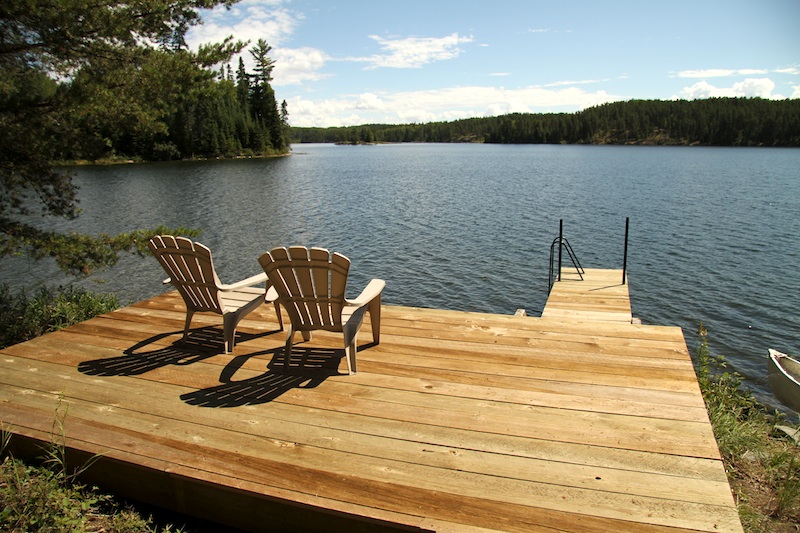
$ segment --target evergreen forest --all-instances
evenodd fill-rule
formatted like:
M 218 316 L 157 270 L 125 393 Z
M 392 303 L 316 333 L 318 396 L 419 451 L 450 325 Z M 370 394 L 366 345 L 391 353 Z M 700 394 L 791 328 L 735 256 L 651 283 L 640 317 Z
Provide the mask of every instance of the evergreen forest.
M 284 100 L 279 107 L 271 84 L 274 61 L 269 58 L 270 46 L 262 39 L 249 51 L 256 62 L 253 74 L 246 71 L 243 60 L 240 56 L 235 77 L 229 64 L 221 68 L 218 79 L 193 98 L 187 99 L 168 120 L 168 132 L 160 142 L 154 143 L 152 157 L 145 153 L 136 153 L 135 143 L 119 148 L 125 153 L 131 153 L 147 159 L 174 159 L 204 157 L 226 157 L 242 155 L 274 155 L 288 153 L 288 106 Z
M 254 72 L 247 72 L 241 55 L 235 73 L 230 64 L 223 65 L 217 74 L 205 83 L 197 86 L 174 102 L 161 119 L 166 127 L 156 131 L 122 128 L 114 122 L 104 121 L 89 123 L 81 121 L 77 126 L 81 128 L 85 139 L 94 139 L 95 143 L 76 145 L 77 150 L 61 153 L 62 160 L 91 160 L 131 158 L 151 161 L 244 156 L 281 155 L 289 152 L 287 104 L 284 100 L 279 107 L 271 84 L 274 61 L 269 57 L 270 47 L 262 38 L 249 51 L 255 62 Z
M 517 113 L 495 117 L 465 119 L 448 122 L 402 125 L 369 125 L 334 128 L 292 128 L 292 142 L 310 142 L 364 144 L 379 142 L 473 142 L 519 144 L 614 144 L 800 147 L 800 99 L 770 100 L 758 98 L 712 98 L 692 101 L 634 100 L 609 103 L 572 113 L 526 114 Z

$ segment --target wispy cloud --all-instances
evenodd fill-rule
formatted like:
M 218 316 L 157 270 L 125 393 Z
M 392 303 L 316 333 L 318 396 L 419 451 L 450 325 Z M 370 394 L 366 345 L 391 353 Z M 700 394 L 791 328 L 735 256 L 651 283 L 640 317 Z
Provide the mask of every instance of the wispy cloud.
M 563 81 L 555 82 L 543 85 L 543 87 L 550 87 L 569 86 L 591 84 L 606 82 L 610 80 L 606 78 L 607 79 L 592 79 L 569 81 Z
M 700 70 L 687 70 L 678 72 L 676 76 L 680 78 L 694 78 L 698 79 L 705 78 L 728 77 L 735 76 L 743 76 L 763 75 L 768 73 L 768 70 L 760 69 L 702 69 Z
M 187 33 L 187 42 L 191 48 L 195 48 L 201 44 L 212 42 L 221 42 L 227 37 L 233 35 L 235 39 L 254 42 L 262 37 L 273 47 L 282 45 L 295 31 L 304 18 L 302 14 L 281 6 L 284 2 L 280 0 L 242 0 L 229 10 L 220 7 L 203 13 L 203 25 L 194 27 Z
M 389 39 L 374 35 L 368 36 L 378 43 L 383 53 L 365 57 L 356 57 L 346 58 L 352 61 L 365 62 L 369 64 L 368 68 L 418 68 L 433 62 L 452 59 L 458 56 L 462 51 L 459 45 L 473 41 L 472 37 L 460 36 L 457 32 L 444 37 L 409 37 L 398 39 Z

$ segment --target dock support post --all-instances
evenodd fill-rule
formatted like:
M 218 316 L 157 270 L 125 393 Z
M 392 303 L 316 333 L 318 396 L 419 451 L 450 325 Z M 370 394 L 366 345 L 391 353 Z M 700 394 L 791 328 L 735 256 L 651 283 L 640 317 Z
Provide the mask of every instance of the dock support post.
M 625 229 L 624 250 L 623 260 L 622 279 L 622 285 L 626 284 L 627 255 L 628 242 L 629 222 L 629 217 L 626 217 Z
M 562 264 L 562 255 L 563 233 L 563 219 L 560 219 L 559 228 L 558 253 L 558 273 L 557 280 L 561 282 Z

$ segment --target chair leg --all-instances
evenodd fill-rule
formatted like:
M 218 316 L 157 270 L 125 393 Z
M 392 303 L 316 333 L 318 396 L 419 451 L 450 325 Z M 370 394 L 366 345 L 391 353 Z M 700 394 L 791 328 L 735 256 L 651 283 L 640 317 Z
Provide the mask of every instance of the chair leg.
M 356 366 L 357 344 L 357 337 L 363 318 L 364 308 L 361 308 L 352 316 L 349 322 L 344 325 L 343 330 L 343 339 L 349 374 L 355 374 L 357 370 Z
M 284 330 L 284 326 L 281 311 L 280 304 L 276 301 L 275 303 L 274 301 L 274 306 L 277 317 L 279 328 L 282 332 Z
M 234 348 L 235 342 L 236 327 L 237 323 L 237 318 L 234 313 L 229 313 L 223 316 L 224 344 L 224 353 L 227 354 L 232 352 Z
M 357 356 L 357 334 L 353 336 L 352 341 L 349 345 L 345 346 L 346 356 L 348 368 L 348 372 L 351 376 L 357 372 L 356 354 Z
M 191 321 L 194 313 L 194 311 L 192 310 L 187 309 L 187 310 L 184 329 L 183 334 L 184 341 L 188 334 L 191 325 Z
M 371 329 L 372 329 L 373 341 L 375 344 L 379 344 L 380 340 L 381 307 L 381 296 L 379 293 L 368 305 L 368 309 L 370 317 Z
M 292 350 L 293 338 L 294 333 L 293 326 L 290 324 L 288 328 L 286 341 L 285 345 L 284 356 L 284 368 L 287 369 L 289 368 Z

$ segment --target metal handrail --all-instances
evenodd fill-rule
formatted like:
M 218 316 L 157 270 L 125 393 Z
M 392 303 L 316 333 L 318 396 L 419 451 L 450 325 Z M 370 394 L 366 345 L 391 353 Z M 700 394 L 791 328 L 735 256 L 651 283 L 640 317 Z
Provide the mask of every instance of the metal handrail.
M 554 284 L 554 259 L 556 246 L 558 246 L 558 268 L 557 281 L 561 281 L 562 263 L 562 249 L 566 251 L 581 280 L 583 280 L 583 275 L 585 272 L 571 246 L 565 237 L 563 237 L 563 219 L 560 224 L 559 236 L 553 240 L 550 249 L 550 258 L 549 279 L 548 292 Z
M 553 240 L 550 249 L 550 267 L 548 291 L 552 289 L 555 280 L 560 281 L 561 281 L 562 265 L 562 249 L 567 251 L 569 257 L 581 280 L 584 280 L 583 275 L 585 272 L 567 239 L 563 237 L 563 218 L 559 226 L 559 236 Z M 625 285 L 627 281 L 628 255 L 629 225 L 629 217 L 626 217 L 623 257 L 622 280 L 622 285 Z M 555 258 L 555 249 L 558 245 L 558 271 L 556 279 L 554 280 Z

